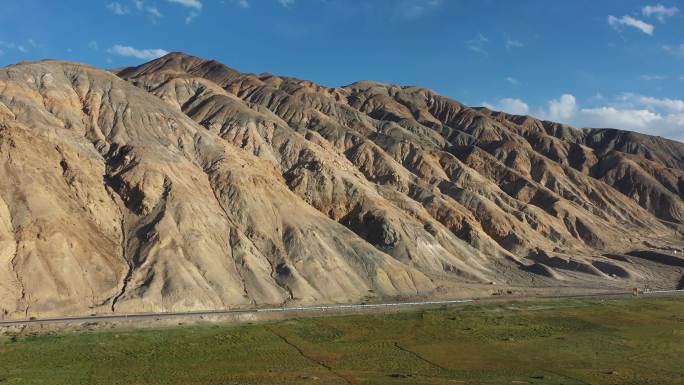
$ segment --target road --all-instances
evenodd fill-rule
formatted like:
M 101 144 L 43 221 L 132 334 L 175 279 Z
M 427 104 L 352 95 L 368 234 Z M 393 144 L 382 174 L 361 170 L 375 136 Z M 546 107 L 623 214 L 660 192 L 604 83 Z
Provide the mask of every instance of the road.
M 48 324 L 69 323 L 122 321 L 141 320 L 156 320 L 164 318 L 169 318 L 191 316 L 197 317 L 202 316 L 267 313 L 286 312 L 318 312 L 335 310 L 356 309 L 423 306 L 448 305 L 473 302 L 473 299 L 460 299 L 456 300 L 430 301 L 401 302 L 360 304 L 339 304 L 283 307 L 217 310 L 179 312 L 145 313 L 119 314 L 59 317 L 51 318 L 12 320 L 0 320 L 0 326 L 19 326 L 33 324 Z
M 607 292 L 572 295 L 515 297 L 509 296 L 485 298 L 485 299 L 478 298 L 446 300 L 376 303 L 348 304 L 340 304 L 282 307 L 198 311 L 180 312 L 145 313 L 117 314 L 60 317 L 50 318 L 11 320 L 0 320 L 0 326 L 13 326 L 57 324 L 68 324 L 90 322 L 135 321 L 151 321 L 167 318 L 247 314 L 272 313 L 322 312 L 340 310 L 368 309 L 395 308 L 400 307 L 404 308 L 426 306 L 454 305 L 475 302 L 484 302 L 533 299 L 562 299 L 595 297 L 606 298 L 629 296 L 634 294 L 630 291 L 623 292 Z M 640 295 L 655 295 L 684 294 L 684 290 L 649 290 Z

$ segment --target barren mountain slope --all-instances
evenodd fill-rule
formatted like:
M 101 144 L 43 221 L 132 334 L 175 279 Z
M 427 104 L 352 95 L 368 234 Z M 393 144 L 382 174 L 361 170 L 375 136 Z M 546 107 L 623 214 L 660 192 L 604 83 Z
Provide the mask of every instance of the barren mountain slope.
M 459 296 L 459 288 L 496 281 L 512 286 L 626 287 L 644 284 L 674 286 L 681 277 L 671 260 L 633 251 L 659 248 L 660 254 L 681 246 L 684 223 L 684 144 L 617 130 L 579 130 L 558 124 L 467 107 L 422 88 L 360 82 L 341 88 L 326 88 L 307 81 L 270 75 L 242 74 L 217 62 L 174 53 L 141 66 L 111 73 L 78 64 L 52 61 L 14 65 L 0 70 L 0 258 L 0 316 L 203 309 L 293 302 L 344 302 L 376 297 Z
M 82 312 L 86 309 L 103 307 L 125 311 L 199 309 L 258 303 L 280 303 L 292 299 L 310 302 L 342 301 L 367 295 L 370 291 L 389 296 L 428 293 L 434 286 L 425 275 L 379 251 L 336 222 L 324 216 L 288 190 L 279 171 L 270 163 L 224 141 L 164 102 L 107 72 L 69 63 L 45 62 L 10 67 L 0 72 L 1 150 L 1 240 L 3 284 L 0 303 L 5 313 L 25 312 L 31 314 Z
M 605 190 L 604 194 L 614 202 L 626 202 L 629 213 L 637 214 L 644 223 L 657 221 L 637 209 L 620 194 L 601 183 L 575 172 L 584 170 L 578 158 L 604 158 L 611 148 L 635 148 L 634 153 L 641 154 L 638 149 L 645 148 L 655 161 L 638 158 L 639 164 L 658 168 L 663 174 L 648 187 L 670 191 L 671 220 L 681 222 L 682 203 L 679 188 L 682 172 L 680 165 L 684 146 L 679 143 L 632 133 L 617 132 L 624 137 L 631 135 L 653 143 L 616 144 L 615 140 L 596 151 L 577 143 L 583 131 L 565 127 L 577 139 L 563 141 L 527 125 L 517 125 L 508 120 L 489 119 L 487 114 L 466 107 L 420 88 L 389 86 L 368 82 L 362 82 L 340 89 L 327 89 L 305 81 L 268 75 L 261 76 L 249 75 L 235 76 L 235 71 L 226 69 L 232 75 L 225 81 L 206 76 L 204 67 L 217 64 L 179 54 L 172 54 L 150 64 L 122 71 L 121 75 L 178 106 L 202 124 L 217 124 L 217 114 L 197 117 L 207 105 L 226 105 L 225 101 L 212 96 L 223 91 L 208 88 L 205 82 L 214 79 L 210 83 L 247 102 L 247 107 L 264 106 L 296 130 L 305 130 L 318 132 L 364 172 L 367 178 L 381 185 L 392 185 L 403 191 L 414 181 L 407 182 L 401 178 L 388 178 L 387 169 L 394 171 L 386 157 L 372 158 L 374 165 L 383 164 L 386 168 L 369 170 L 367 159 L 358 159 L 359 147 L 365 151 L 382 150 L 415 177 L 432 185 L 450 178 L 445 173 L 447 165 L 452 165 L 457 158 L 464 162 L 471 158 L 494 156 L 497 161 L 487 167 L 514 173 L 510 178 L 528 177 L 533 185 L 545 187 L 562 196 L 565 191 L 572 201 L 586 208 L 598 205 L 604 210 L 620 210 L 624 208 L 607 204 L 598 197 L 577 194 L 578 190 L 564 191 L 566 184 L 581 184 Z M 535 134 L 544 147 L 527 138 Z M 184 96 L 177 93 L 180 82 L 185 89 Z M 597 134 L 589 142 L 585 133 L 582 141 L 595 143 Z M 615 179 L 607 178 L 606 184 L 616 185 Z M 667 156 L 653 157 L 659 151 L 665 152 Z M 567 175 L 549 175 L 549 170 Z M 590 192 L 588 186 L 574 186 Z M 605 172 L 615 171 L 610 167 L 603 167 Z M 219 128 L 233 128 L 226 123 Z M 199 87 L 201 92 L 194 92 L 193 87 Z M 229 112 L 228 120 L 235 120 Z
M 538 120 L 530 117 L 510 115 L 481 108 L 480 111 L 506 124 L 512 123 L 522 128 L 520 132 L 537 151 L 558 162 L 566 162 L 574 168 L 611 185 L 640 204 L 661 219 L 681 225 L 684 220 L 684 206 L 681 201 L 684 194 L 684 146 L 679 142 L 632 132 L 609 129 L 587 129 L 581 130 L 551 122 Z M 588 147 L 580 150 L 581 146 Z

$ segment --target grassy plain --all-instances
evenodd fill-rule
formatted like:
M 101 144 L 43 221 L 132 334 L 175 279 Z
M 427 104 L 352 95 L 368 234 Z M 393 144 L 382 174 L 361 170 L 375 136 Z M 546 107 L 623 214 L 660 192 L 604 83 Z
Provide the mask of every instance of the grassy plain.
M 221 385 L 244 384 L 615 384 L 684 384 L 684 299 L 665 298 L 618 300 L 568 300 L 549 302 L 522 302 L 502 304 L 471 305 L 387 314 L 321 317 L 242 325 L 208 325 L 136 330 L 115 330 L 39 335 L 5 335 L 0 338 L 0 384 L 73 385 L 146 384 Z

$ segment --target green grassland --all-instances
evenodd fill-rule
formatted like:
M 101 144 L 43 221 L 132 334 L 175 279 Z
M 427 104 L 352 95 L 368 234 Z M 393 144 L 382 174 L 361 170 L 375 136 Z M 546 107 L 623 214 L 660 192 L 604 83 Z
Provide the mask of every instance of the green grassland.
M 244 384 L 577 384 L 684 384 L 684 300 L 670 298 L 594 301 L 575 300 L 458 306 L 446 308 L 385 314 L 319 317 L 256 324 L 188 326 L 127 331 L 116 330 L 40 335 L 3 336 L 0 340 L 0 384 L 83 385 L 183 384 L 221 385 Z

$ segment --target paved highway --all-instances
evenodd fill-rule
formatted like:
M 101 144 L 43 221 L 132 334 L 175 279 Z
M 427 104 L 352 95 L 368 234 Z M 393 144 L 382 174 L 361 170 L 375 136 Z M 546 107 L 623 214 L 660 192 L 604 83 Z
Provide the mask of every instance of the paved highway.
M 478 298 L 466 299 L 402 302 L 321 305 L 241 309 L 176 312 L 148 313 L 114 314 L 44 318 L 38 319 L 0 320 L 0 326 L 20 326 L 34 324 L 67 324 L 74 323 L 95 322 L 160 320 L 165 318 L 210 316 L 217 315 L 227 315 L 290 312 L 319 312 L 335 310 L 384 308 L 401 307 L 411 307 L 460 304 L 474 302 L 483 302 L 532 299 L 576 298 L 597 297 L 608 298 L 634 295 L 631 290 L 623 292 L 604 292 L 573 295 L 514 297 L 508 296 L 487 298 L 483 299 Z M 684 294 L 684 290 L 648 290 L 639 295 Z

